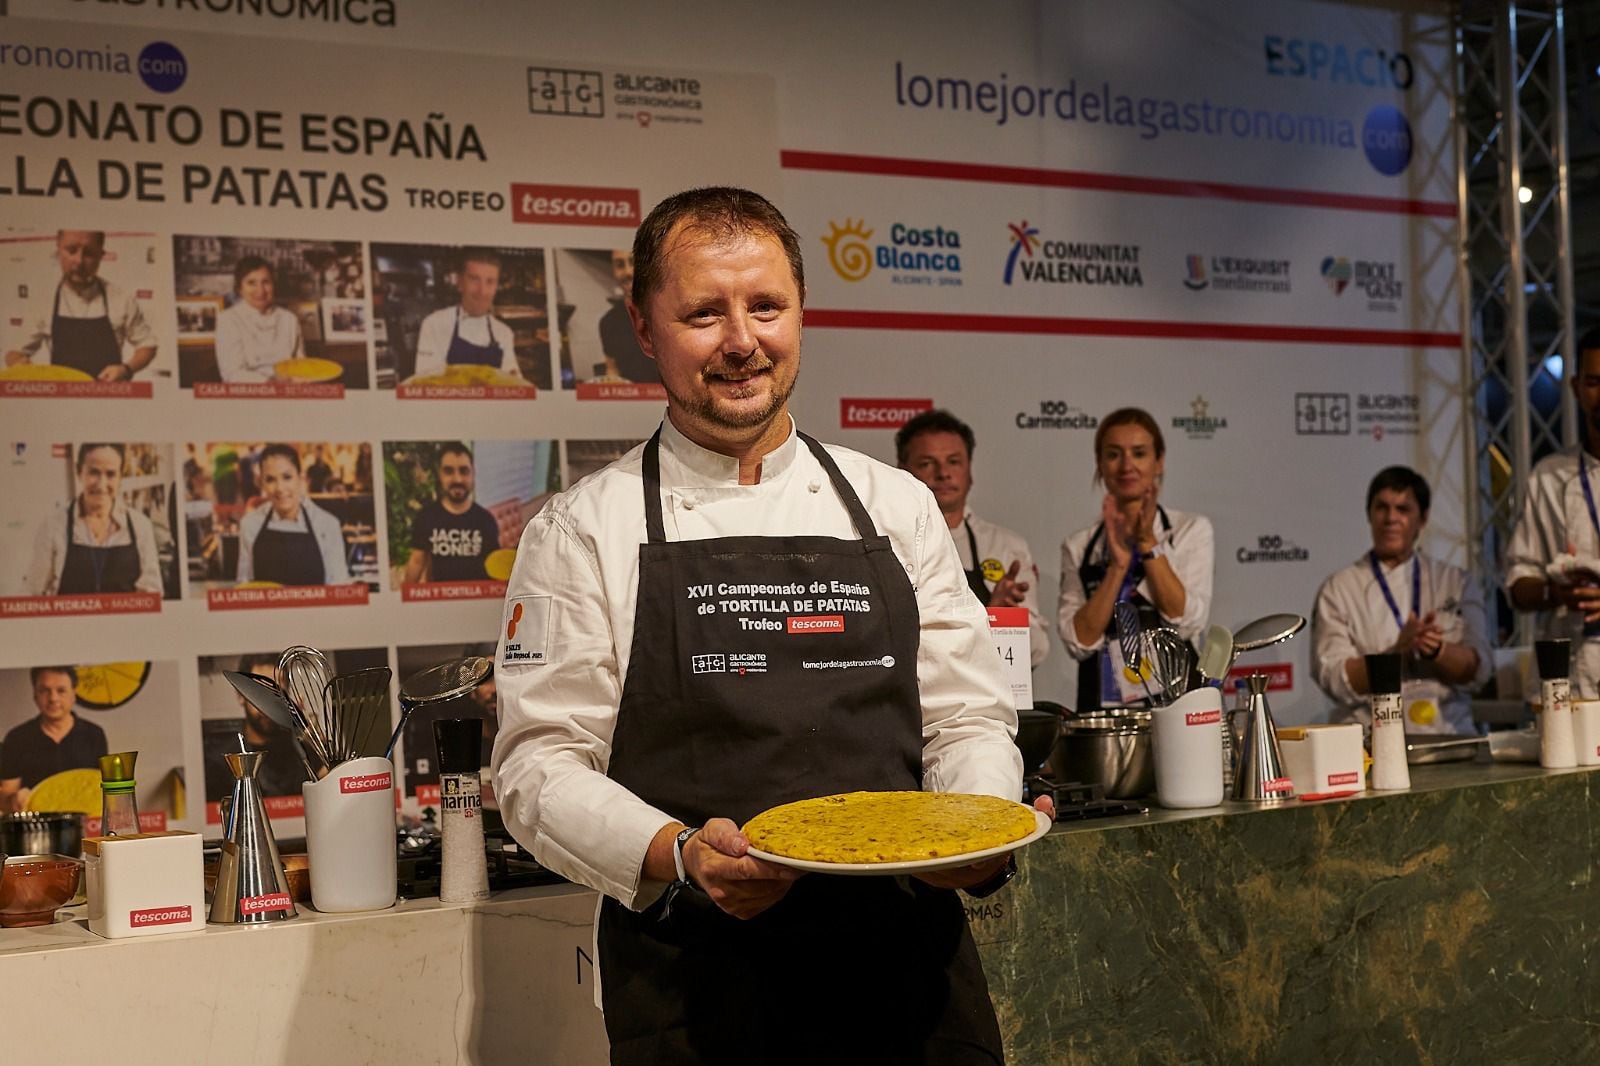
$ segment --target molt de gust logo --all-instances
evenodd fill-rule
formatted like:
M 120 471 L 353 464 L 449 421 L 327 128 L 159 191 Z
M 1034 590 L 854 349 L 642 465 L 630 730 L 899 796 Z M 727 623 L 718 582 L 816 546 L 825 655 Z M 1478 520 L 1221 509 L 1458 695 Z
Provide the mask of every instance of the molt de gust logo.
M 1323 259 L 1321 266 L 1321 274 L 1335 295 L 1340 295 L 1350 283 L 1353 273 L 1351 262 L 1347 257 L 1330 257 Z

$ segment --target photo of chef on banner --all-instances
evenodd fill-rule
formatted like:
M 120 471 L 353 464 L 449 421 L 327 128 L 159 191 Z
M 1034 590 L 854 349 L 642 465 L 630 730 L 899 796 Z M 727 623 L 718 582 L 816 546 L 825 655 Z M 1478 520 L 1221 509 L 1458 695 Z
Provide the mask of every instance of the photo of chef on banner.
M 375 363 L 379 388 L 394 387 L 399 398 L 510 399 L 533 398 L 539 389 L 550 389 L 552 380 L 544 253 L 542 249 L 381 243 L 371 244 L 374 283 Z
M 200 397 L 338 397 L 347 389 L 366 389 L 369 383 L 368 360 L 369 321 L 367 284 L 360 242 L 179 235 L 173 238 L 174 286 L 180 385 Z
M 282 681 L 277 667 L 282 651 L 258 651 L 198 657 L 206 826 L 221 824 L 221 801 L 231 794 L 234 778 L 223 756 L 241 749 L 265 753 L 256 776 L 268 815 L 274 821 L 303 818 L 304 809 L 301 785 L 313 778 L 291 735 L 239 694 L 223 675 L 230 671 L 252 674 L 277 684 Z M 333 676 L 389 665 L 386 647 L 325 651 Z M 381 713 L 374 714 L 355 744 L 363 754 L 382 754 L 394 725 L 387 696 Z M 280 834 L 303 831 L 298 824 L 275 827 Z
M 146 831 L 164 831 L 169 820 L 188 817 L 177 663 L 167 661 L 94 663 L 53 662 L 0 671 L 0 813 L 23 811 L 78 812 L 86 815 L 86 835 L 96 834 L 102 807 L 99 758 L 110 753 L 138 752 L 134 768 L 141 827 Z
M 151 397 L 153 377 L 170 377 L 171 340 L 157 325 L 165 306 L 152 307 L 156 293 L 165 291 L 165 265 L 157 237 L 148 234 L 62 229 L 48 233 L 9 237 L 0 251 L 0 305 L 5 334 L 1 340 L 0 395 Z
M 378 560 L 371 448 L 367 443 L 279 442 L 186 444 L 182 470 L 190 597 L 205 597 L 212 610 L 286 606 L 335 606 L 367 603 L 370 591 L 377 591 Z
M 496 705 L 497 693 L 493 672 L 471 692 L 451 701 L 419 708 L 408 718 L 402 733 L 399 765 L 404 778 L 403 803 L 414 812 L 430 806 L 437 808 L 439 803 L 437 747 L 433 726 L 436 721 L 447 719 L 477 718 L 482 720 L 480 759 L 483 804 L 486 808 L 496 809 L 488 765 L 498 724 Z M 497 643 L 493 639 L 478 643 L 460 643 L 396 648 L 397 676 L 403 679 L 437 664 L 461 657 L 477 656 L 494 657 Z
M 626 296 L 632 288 L 634 269 L 632 248 L 620 247 L 606 250 L 560 249 L 553 252 L 553 272 L 560 327 L 560 362 L 563 388 L 575 390 L 578 399 L 633 399 L 665 401 L 665 392 L 654 361 L 640 350 L 626 307 Z
M 88 442 L 41 445 L 16 442 L 9 445 L 0 472 L 0 499 L 5 500 L 0 537 L 0 618 L 153 612 L 161 609 L 162 600 L 178 598 L 178 566 L 172 445 L 148 443 Z
M 609 465 L 642 443 L 642 439 L 600 440 L 570 439 L 563 442 L 565 457 L 565 485 L 573 485 L 587 476 Z
M 522 529 L 550 495 L 561 490 L 559 451 L 555 441 L 479 441 L 384 442 L 385 494 L 391 587 L 400 590 L 404 601 L 502 597 Z

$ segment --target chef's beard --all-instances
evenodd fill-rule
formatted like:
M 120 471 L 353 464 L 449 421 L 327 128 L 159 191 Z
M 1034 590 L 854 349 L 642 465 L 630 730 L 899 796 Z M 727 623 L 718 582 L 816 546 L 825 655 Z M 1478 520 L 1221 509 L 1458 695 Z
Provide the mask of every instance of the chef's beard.
M 767 403 L 758 409 L 729 411 L 719 405 L 718 398 L 710 392 L 693 396 L 681 395 L 669 385 L 665 387 L 673 404 L 691 419 L 728 429 L 748 429 L 768 423 L 786 404 L 798 380 L 798 369 L 782 391 L 772 390 Z M 761 363 L 750 361 L 737 369 L 741 371 L 756 372 L 773 370 L 774 364 L 763 356 Z M 702 380 L 707 381 L 734 368 L 726 366 L 706 367 L 701 373 Z
M 471 497 L 472 491 L 468 486 L 451 486 L 446 489 L 446 496 L 453 503 L 460 504 L 468 501 Z

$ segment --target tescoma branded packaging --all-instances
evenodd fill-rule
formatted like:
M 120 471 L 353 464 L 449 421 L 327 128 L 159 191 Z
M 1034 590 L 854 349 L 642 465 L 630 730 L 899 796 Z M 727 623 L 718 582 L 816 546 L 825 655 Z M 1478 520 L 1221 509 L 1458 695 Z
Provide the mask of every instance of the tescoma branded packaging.
M 1311 795 L 1365 790 L 1363 736 L 1361 724 L 1351 723 L 1313 725 L 1278 730 L 1278 737 L 1284 770 L 1292 778 L 1297 795 Z
M 89 929 L 105 938 L 125 938 L 205 929 L 207 913 L 204 900 L 204 879 L 201 835 L 187 831 L 176 830 L 164 832 L 88 838 L 83 841 Z

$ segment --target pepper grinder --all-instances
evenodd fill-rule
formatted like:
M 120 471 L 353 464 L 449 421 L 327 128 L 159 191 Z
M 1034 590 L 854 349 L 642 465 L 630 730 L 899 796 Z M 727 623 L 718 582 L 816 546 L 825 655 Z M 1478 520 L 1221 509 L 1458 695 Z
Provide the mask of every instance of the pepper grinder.
M 214 923 L 259 924 L 296 918 L 297 913 L 256 778 L 264 752 L 224 752 L 224 758 L 235 777 L 216 885 L 208 920 Z
M 480 751 L 483 722 L 478 718 L 437 720 L 433 725 L 439 758 L 442 856 L 439 899 L 447 903 L 465 903 L 486 900 L 489 895 L 481 802 Z
M 1411 788 L 1405 742 L 1402 688 L 1402 656 L 1395 653 L 1365 655 L 1364 659 L 1369 684 L 1371 721 L 1372 771 L 1372 789 L 1377 790 L 1402 790 Z
M 1570 686 L 1571 641 L 1565 638 L 1535 641 L 1535 655 L 1541 683 L 1541 709 L 1539 717 L 1540 741 L 1540 766 L 1547 768 L 1568 768 L 1577 764 Z
M 105 837 L 134 835 L 141 832 L 135 792 L 136 783 L 134 774 L 138 751 L 107 754 L 99 758 L 103 801 L 100 834 Z

